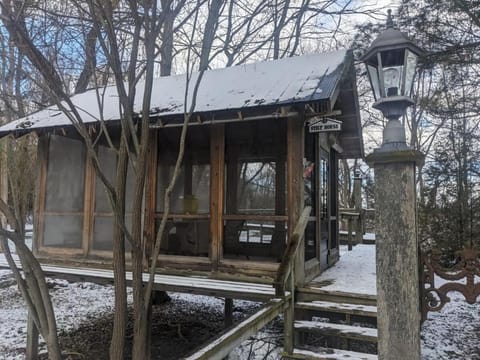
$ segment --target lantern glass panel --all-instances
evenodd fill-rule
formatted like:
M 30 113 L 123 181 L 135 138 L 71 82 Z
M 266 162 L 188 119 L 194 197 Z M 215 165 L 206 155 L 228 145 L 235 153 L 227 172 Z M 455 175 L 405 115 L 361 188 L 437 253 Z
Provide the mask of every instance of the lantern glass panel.
M 381 98 L 380 87 L 379 78 L 377 68 L 371 65 L 367 65 L 367 68 L 371 84 L 371 85 L 373 89 L 375 100 L 379 100 Z
M 384 81 L 385 93 L 387 97 L 400 95 L 401 83 L 403 71 L 403 66 L 397 66 L 393 67 L 383 68 L 383 75 Z
M 406 49 L 402 48 L 400 49 L 394 49 L 386 50 L 381 52 L 381 59 L 382 67 L 384 68 L 391 67 L 404 66 L 405 57 L 404 53 Z
M 415 76 L 415 72 L 417 63 L 417 55 L 416 55 L 412 52 L 408 50 L 406 50 L 405 63 L 406 63 L 405 74 L 405 85 L 404 90 L 405 88 L 404 95 L 410 97 L 411 97 L 412 93 L 413 81 Z

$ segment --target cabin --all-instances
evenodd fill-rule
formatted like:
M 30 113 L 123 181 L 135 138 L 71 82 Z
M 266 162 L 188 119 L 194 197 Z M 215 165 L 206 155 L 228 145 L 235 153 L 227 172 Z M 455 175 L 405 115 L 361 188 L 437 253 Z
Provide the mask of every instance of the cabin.
M 193 274 L 222 279 L 247 279 L 251 282 L 272 283 L 284 255 L 286 245 L 304 208 L 311 205 L 304 238 L 297 253 L 295 278 L 297 284 L 306 283 L 336 262 L 339 257 L 339 211 L 337 190 L 339 158 L 363 158 L 363 149 L 353 56 L 349 50 L 287 58 L 206 71 L 200 83 L 195 110 L 188 128 L 185 156 L 181 173 L 171 198 L 171 209 L 164 235 L 158 269 L 161 274 Z M 39 172 L 36 197 L 33 251 L 42 262 L 94 268 L 111 268 L 113 217 L 103 185 L 96 175 L 83 143 L 66 115 L 54 105 L 0 128 L 0 136 L 37 133 Z M 170 178 L 178 151 L 180 132 L 184 116 L 185 76 L 171 76 L 154 80 L 150 127 L 151 141 L 146 191 L 144 195 L 144 233 L 152 239 L 163 215 L 164 191 Z M 101 133 L 101 117 L 114 142 L 118 141 L 119 115 L 116 88 L 112 86 L 98 90 L 105 103 L 100 112 L 95 89 L 71 98 L 91 132 Z M 102 136 L 97 143 L 98 156 L 107 176 L 114 179 L 117 156 Z M 127 223 L 131 206 L 134 165 L 130 164 L 127 179 Z M 136 105 L 141 106 L 143 94 L 139 93 Z

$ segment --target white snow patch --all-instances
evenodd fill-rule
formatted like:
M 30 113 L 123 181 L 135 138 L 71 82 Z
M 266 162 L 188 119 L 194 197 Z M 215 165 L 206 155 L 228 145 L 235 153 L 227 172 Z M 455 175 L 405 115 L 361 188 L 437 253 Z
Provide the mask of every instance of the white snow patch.
M 375 256 L 375 246 L 359 244 L 354 247 L 352 251 L 346 251 L 346 246 L 341 246 L 340 253 L 340 260 L 333 267 L 328 269 L 312 281 L 318 283 L 323 283 L 327 285 L 321 287 L 322 290 L 346 292 L 370 295 L 376 295 L 376 279 Z

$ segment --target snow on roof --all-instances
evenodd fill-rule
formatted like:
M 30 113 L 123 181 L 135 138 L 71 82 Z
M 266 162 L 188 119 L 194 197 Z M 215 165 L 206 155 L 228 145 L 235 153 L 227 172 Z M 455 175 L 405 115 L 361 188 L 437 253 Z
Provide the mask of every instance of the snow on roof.
M 206 71 L 200 84 L 196 102 L 195 112 L 199 113 L 229 110 L 239 110 L 256 107 L 317 101 L 330 99 L 340 81 L 347 50 L 326 53 L 306 55 Z M 180 115 L 184 113 L 186 78 L 185 74 L 154 79 L 151 103 L 151 116 Z M 35 129 L 69 125 L 69 118 L 55 106 L 45 109 L 0 127 L 0 136 L 15 131 L 22 132 Z M 100 108 L 95 90 L 90 90 L 84 93 L 73 96 L 72 100 L 83 118 L 84 124 L 100 121 Z M 119 120 L 118 94 L 115 85 L 99 89 L 101 95 L 104 91 L 103 117 L 105 121 Z M 135 112 L 140 112 L 142 104 L 144 82 L 140 81 L 137 86 L 134 108 Z M 190 82 L 188 104 L 190 104 L 193 86 L 199 73 L 193 73 Z

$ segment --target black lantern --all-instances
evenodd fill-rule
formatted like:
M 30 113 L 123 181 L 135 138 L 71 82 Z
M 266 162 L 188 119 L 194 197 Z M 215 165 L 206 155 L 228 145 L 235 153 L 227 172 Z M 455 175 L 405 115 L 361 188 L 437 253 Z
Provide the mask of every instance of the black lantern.
M 366 52 L 362 59 L 365 64 L 376 101 L 373 105 L 374 108 L 381 110 L 383 114 L 389 121 L 387 127 L 397 127 L 402 124 L 397 123 L 398 119 L 405 113 L 407 107 L 413 104 L 412 98 L 413 82 L 415 74 L 418 57 L 423 55 L 424 51 L 413 42 L 404 34 L 398 30 L 393 28 L 393 22 L 391 10 L 388 10 L 387 29 L 374 40 L 370 47 Z M 405 142 L 405 132 L 402 125 L 403 139 L 397 138 L 402 134 L 384 134 L 384 143 L 394 140 L 399 140 L 394 142 Z M 396 139 L 388 139 L 388 135 L 395 135 Z M 391 120 L 395 122 L 390 124 Z M 395 132 L 401 131 L 396 129 Z

